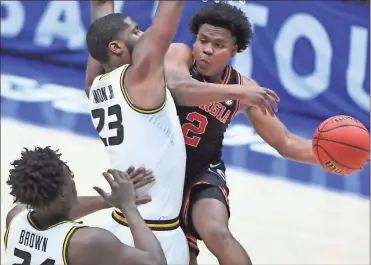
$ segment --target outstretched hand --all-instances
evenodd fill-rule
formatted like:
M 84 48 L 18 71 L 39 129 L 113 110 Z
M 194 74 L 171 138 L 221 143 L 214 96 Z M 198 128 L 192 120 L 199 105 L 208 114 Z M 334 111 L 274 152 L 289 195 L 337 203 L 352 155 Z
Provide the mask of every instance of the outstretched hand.
M 134 189 L 137 190 L 147 185 L 154 183 L 155 179 L 151 170 L 146 169 L 142 167 L 135 169 L 135 167 L 131 166 L 126 171 L 127 175 L 128 173 L 134 185 Z M 150 196 L 146 195 L 145 196 L 139 197 L 136 200 L 136 204 L 138 205 L 147 203 L 151 201 L 152 200 Z
M 109 184 L 111 189 L 111 193 L 105 192 L 102 188 L 98 187 L 94 187 L 94 188 L 104 200 L 107 203 L 117 208 L 122 208 L 129 205 L 135 205 L 136 196 L 133 184 L 131 180 L 129 175 L 125 172 L 110 169 L 106 172 L 102 173 L 104 177 Z
M 280 99 L 276 93 L 273 90 L 259 86 L 256 82 L 250 79 L 245 81 L 243 85 L 241 85 L 242 90 L 244 95 L 242 101 L 248 106 L 252 106 L 257 107 L 261 110 L 264 115 L 270 115 L 273 117 L 278 110 L 277 103 Z
M 141 168 L 135 169 L 135 167 L 131 166 L 124 172 L 116 170 L 109 170 L 103 173 L 103 175 L 106 179 L 109 184 L 110 184 L 112 192 L 110 194 L 106 192 L 100 187 L 94 187 L 95 190 L 102 196 L 106 203 L 113 207 L 117 207 L 115 199 L 112 198 L 113 191 L 111 186 L 112 182 L 112 177 L 115 176 L 127 177 L 130 180 L 131 184 L 135 190 L 152 183 L 155 181 L 153 174 L 150 170 L 146 170 L 145 168 Z M 151 196 L 144 196 L 140 197 L 135 197 L 135 202 L 137 205 L 149 203 L 148 202 L 152 201 Z M 110 173 L 112 176 L 111 178 Z M 111 180 L 111 184 L 110 183 Z

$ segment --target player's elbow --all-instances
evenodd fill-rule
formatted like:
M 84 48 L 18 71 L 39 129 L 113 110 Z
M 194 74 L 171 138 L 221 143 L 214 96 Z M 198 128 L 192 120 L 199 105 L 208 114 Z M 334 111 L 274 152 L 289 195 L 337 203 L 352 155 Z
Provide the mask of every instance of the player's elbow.
M 288 159 L 291 159 L 292 155 L 293 155 L 292 152 L 295 148 L 293 148 L 293 144 L 295 144 L 290 133 L 286 132 L 288 133 L 286 133 L 280 137 L 280 141 L 277 142 L 274 147 L 281 156 Z
M 265 139 L 267 143 L 279 153 L 282 157 L 287 158 L 290 156 L 290 152 L 291 148 L 290 149 L 291 141 L 290 136 L 288 132 L 281 132 L 279 133 L 277 132 L 272 139 Z
M 183 80 L 178 80 L 172 80 L 171 82 L 167 82 L 167 86 L 169 90 L 177 105 L 181 105 L 182 106 L 187 103 L 187 91 L 186 93 L 184 89 L 185 81 Z

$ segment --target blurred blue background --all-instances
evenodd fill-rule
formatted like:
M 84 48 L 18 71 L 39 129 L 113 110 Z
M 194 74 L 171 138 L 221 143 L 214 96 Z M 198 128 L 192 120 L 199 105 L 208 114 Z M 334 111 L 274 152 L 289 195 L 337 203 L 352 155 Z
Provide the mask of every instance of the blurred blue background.
M 370 30 L 369 23 L 370 11 L 368 5 L 331 1 L 251 1 L 247 4 L 230 1 L 233 5 L 239 6 L 246 12 L 253 26 L 254 36 L 251 47 L 232 61 L 232 65 L 244 75 L 253 77 L 263 86 L 274 89 L 281 97 L 279 118 L 294 132 L 309 139 L 321 121 L 333 115 L 344 114 L 355 116 L 370 129 Z M 98 137 L 91 122 L 86 99 L 83 91 L 85 67 L 87 56 L 85 44 L 85 33 L 90 23 L 90 5 L 88 1 L 1 1 L 1 115 L 42 126 L 53 127 L 92 137 Z M 314 185 L 341 192 L 351 193 L 367 198 L 370 194 L 370 168 L 367 164 L 363 170 L 346 177 L 331 175 L 318 167 L 291 162 L 281 158 L 254 132 L 245 118 L 239 115 L 229 128 L 225 141 L 224 158 L 227 163 L 261 173 L 267 177 L 278 177 L 308 185 Z M 149 26 L 156 7 L 156 2 L 116 1 L 116 10 L 130 16 L 144 29 Z M 188 21 L 191 15 L 202 6 L 211 2 L 193 1 L 187 3 L 175 41 L 192 45 L 194 39 L 188 29 Z

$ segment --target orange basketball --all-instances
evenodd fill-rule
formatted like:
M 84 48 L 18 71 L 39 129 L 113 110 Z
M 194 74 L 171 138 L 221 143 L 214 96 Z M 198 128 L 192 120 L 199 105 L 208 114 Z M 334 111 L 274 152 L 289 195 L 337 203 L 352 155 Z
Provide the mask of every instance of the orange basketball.
M 318 127 L 314 133 L 312 143 L 313 151 L 317 160 L 324 169 L 334 174 L 344 175 L 362 169 L 362 166 L 366 163 L 369 158 L 370 150 L 370 136 L 366 127 L 358 120 L 352 117 L 343 115 L 337 115 L 339 116 L 334 116 L 322 122 Z

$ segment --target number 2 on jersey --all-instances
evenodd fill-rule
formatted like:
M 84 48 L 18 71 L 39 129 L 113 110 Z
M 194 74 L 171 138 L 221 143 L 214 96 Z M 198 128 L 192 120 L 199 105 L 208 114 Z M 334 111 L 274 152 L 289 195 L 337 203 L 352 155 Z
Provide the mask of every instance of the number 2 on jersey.
M 188 136 L 189 132 L 191 132 L 197 135 L 201 135 L 201 134 L 205 133 L 208 122 L 207 117 L 197 112 L 192 112 L 188 114 L 186 118 L 191 123 L 185 123 L 182 125 L 182 129 L 184 138 L 186 144 L 195 147 L 197 147 L 201 139 L 200 137 L 196 136 Z M 194 122 L 198 122 L 198 126 L 195 125 Z
M 122 120 L 122 115 L 121 108 L 118 104 L 108 107 L 108 116 L 112 116 L 115 115 L 117 120 L 109 122 L 108 125 L 109 130 L 116 129 L 117 133 L 117 135 L 112 137 L 104 138 L 100 136 L 101 139 L 105 146 L 112 146 L 119 145 L 123 142 L 124 138 L 124 128 L 122 124 L 123 118 Z M 99 134 L 105 126 L 105 120 L 106 116 L 104 108 L 99 108 L 91 111 L 92 117 L 95 119 L 99 119 L 96 129 Z
M 19 258 L 23 260 L 22 263 L 15 263 L 12 265 L 31 265 L 31 254 L 29 252 L 21 250 L 17 248 L 15 248 L 14 251 L 14 255 Z M 39 265 L 53 265 L 55 264 L 55 260 L 49 259 L 47 259 L 42 263 Z M 34 263 L 32 263 L 32 265 L 34 265 Z

